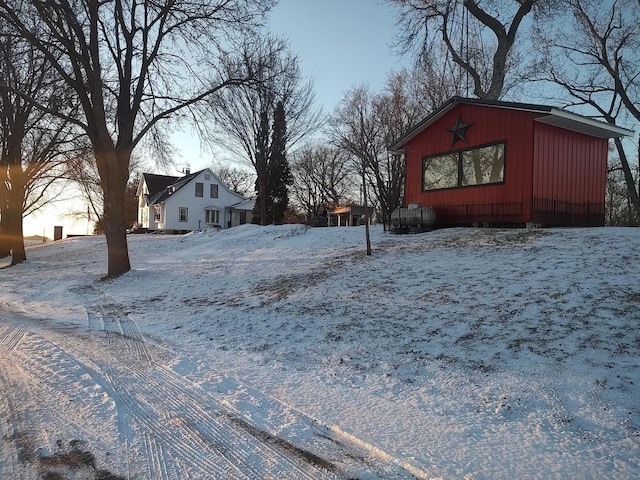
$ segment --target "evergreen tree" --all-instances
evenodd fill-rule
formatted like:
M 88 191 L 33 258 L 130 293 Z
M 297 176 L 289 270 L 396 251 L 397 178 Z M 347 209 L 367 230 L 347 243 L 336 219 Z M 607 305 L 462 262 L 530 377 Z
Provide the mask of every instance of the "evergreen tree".
M 269 140 L 270 126 L 267 105 L 261 109 L 260 120 L 256 136 L 255 168 L 257 176 L 255 189 L 256 193 L 256 200 L 252 216 L 252 223 L 260 225 L 266 225 L 269 223 L 268 218 L 268 212 L 270 209 L 269 201 L 270 195 L 268 195 L 269 190 L 268 171 L 270 146 L 269 148 Z
M 276 105 L 273 114 L 273 121 L 270 127 L 266 112 L 261 113 L 260 131 L 257 137 L 259 141 L 256 151 L 256 165 L 258 172 L 258 178 L 256 182 L 257 200 L 253 212 L 252 223 L 264 225 L 282 223 L 289 200 L 287 187 L 293 183 L 293 177 L 286 156 L 286 143 L 287 137 L 285 112 L 283 103 L 279 101 Z
M 293 182 L 293 177 L 286 156 L 286 140 L 287 136 L 286 127 L 286 120 L 284 106 L 282 102 L 278 102 L 274 111 L 274 115 L 268 179 L 271 209 L 269 217 L 272 223 L 277 224 L 282 223 L 289 201 L 288 192 L 288 188 Z

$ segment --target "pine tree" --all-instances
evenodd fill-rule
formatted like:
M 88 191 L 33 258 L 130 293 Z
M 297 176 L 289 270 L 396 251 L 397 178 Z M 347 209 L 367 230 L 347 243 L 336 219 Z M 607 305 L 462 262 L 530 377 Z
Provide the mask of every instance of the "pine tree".
M 276 105 L 273 114 L 273 121 L 270 127 L 266 112 L 262 112 L 260 131 L 258 137 L 258 147 L 256 151 L 256 162 L 258 177 L 256 185 L 257 200 L 253 212 L 252 222 L 260 225 L 275 224 L 281 224 L 288 205 L 288 186 L 293 183 L 293 177 L 286 156 L 286 141 L 287 137 L 286 124 L 286 116 L 283 102 L 279 101 Z
M 252 223 L 261 225 L 265 225 L 269 224 L 270 199 L 269 190 L 269 158 L 270 154 L 269 137 L 270 129 L 268 112 L 268 108 L 263 108 L 260 114 L 260 122 L 256 140 L 256 156 L 255 163 L 257 176 L 255 189 L 256 193 L 256 201 L 252 215 Z
M 282 223 L 289 202 L 288 193 L 288 188 L 293 182 L 293 177 L 286 156 L 286 141 L 287 135 L 285 110 L 282 102 L 278 102 L 274 111 L 273 125 L 268 178 L 270 192 L 269 192 L 271 208 L 269 216 L 272 223 L 277 224 Z

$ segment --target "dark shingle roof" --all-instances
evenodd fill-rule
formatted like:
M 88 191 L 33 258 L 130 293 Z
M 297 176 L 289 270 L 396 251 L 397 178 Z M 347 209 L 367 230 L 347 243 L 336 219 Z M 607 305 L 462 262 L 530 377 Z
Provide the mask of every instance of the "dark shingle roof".
M 180 178 L 180 177 L 161 175 L 147 173 L 142 174 L 151 198 L 160 192 Z
M 168 176 L 144 173 L 143 175 L 149 191 L 148 204 L 149 205 L 160 203 L 166 200 L 169 196 L 177 191 L 190 182 L 194 178 L 202 172 L 202 170 L 180 177 Z

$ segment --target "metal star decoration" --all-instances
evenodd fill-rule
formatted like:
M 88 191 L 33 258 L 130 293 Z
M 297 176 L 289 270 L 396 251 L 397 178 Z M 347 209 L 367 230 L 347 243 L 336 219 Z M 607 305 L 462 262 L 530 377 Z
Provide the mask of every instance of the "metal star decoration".
M 455 125 L 451 128 L 447 128 L 448 131 L 451 132 L 452 136 L 450 148 L 452 148 L 459 140 L 467 144 L 466 135 L 466 130 L 473 124 L 471 123 L 467 124 L 463 123 L 461 115 L 459 113 L 458 119 Z

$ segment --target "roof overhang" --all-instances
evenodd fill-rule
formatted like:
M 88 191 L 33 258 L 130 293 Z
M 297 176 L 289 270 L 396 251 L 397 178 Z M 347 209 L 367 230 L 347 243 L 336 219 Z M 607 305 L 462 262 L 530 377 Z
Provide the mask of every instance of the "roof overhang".
M 558 108 L 542 105 L 466 98 L 460 97 L 453 97 L 412 128 L 403 136 L 387 148 L 392 153 L 402 153 L 406 144 L 459 104 L 469 104 L 531 112 L 541 114 L 535 121 L 599 138 L 614 138 L 634 135 L 634 131 L 596 120 Z
M 617 126 L 588 118 L 568 111 L 556 108 L 552 108 L 549 114 L 536 118 L 536 121 L 542 123 L 573 131 L 595 137 L 604 139 L 621 137 L 626 136 L 633 136 L 634 132 L 630 130 Z

